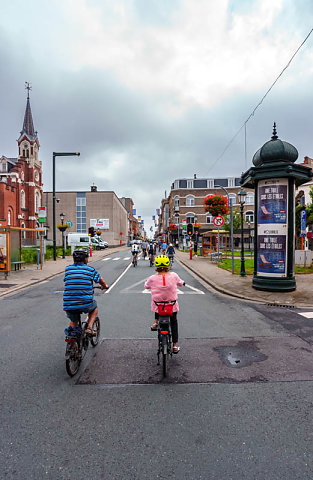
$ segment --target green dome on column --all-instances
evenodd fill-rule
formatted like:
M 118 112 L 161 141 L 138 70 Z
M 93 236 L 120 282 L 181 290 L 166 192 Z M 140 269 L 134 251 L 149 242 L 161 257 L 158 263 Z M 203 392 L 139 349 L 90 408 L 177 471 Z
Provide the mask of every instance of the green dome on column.
M 265 164 L 276 162 L 282 162 L 293 163 L 297 160 L 298 156 L 298 152 L 296 148 L 288 142 L 280 140 L 277 135 L 276 128 L 276 123 L 274 123 L 273 130 L 273 134 L 270 141 L 266 142 L 253 156 L 253 164 L 258 167 L 259 167 Z

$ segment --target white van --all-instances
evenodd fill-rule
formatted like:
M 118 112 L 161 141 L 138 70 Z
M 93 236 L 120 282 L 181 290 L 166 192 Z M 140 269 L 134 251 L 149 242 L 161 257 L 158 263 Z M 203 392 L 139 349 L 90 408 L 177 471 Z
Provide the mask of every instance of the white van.
M 73 253 L 73 250 L 77 247 L 85 247 L 90 248 L 91 243 L 90 236 L 86 233 L 68 233 L 67 238 L 68 245 L 71 246 L 71 250 Z

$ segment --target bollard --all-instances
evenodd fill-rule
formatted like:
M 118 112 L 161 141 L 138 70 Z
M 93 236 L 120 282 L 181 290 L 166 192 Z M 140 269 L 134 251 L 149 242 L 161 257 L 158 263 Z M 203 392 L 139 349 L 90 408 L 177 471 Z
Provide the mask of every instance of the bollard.
M 192 260 L 192 246 L 190 243 L 190 260 Z
M 90 257 L 92 257 L 92 246 L 90 246 Z

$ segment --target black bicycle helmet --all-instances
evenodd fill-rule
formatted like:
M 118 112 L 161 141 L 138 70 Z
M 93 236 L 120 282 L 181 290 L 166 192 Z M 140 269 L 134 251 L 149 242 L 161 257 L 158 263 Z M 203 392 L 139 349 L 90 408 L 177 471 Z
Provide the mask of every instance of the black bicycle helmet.
M 84 263 L 86 258 L 88 258 L 88 251 L 84 249 L 78 249 L 73 251 L 73 257 L 74 263 Z

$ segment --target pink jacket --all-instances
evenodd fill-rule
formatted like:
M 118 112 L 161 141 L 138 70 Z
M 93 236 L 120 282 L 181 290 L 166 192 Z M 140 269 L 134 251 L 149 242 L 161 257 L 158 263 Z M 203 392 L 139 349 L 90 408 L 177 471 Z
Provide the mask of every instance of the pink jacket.
M 177 293 L 177 286 L 182 286 L 184 282 L 176 273 L 172 272 L 168 272 L 163 274 L 157 274 L 150 276 L 145 284 L 145 288 L 151 290 L 151 310 L 154 312 L 158 312 L 158 309 L 154 302 L 155 301 L 166 301 L 177 300 L 178 296 Z M 173 307 L 173 311 L 175 312 L 179 311 L 179 306 L 177 301 Z

